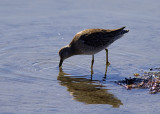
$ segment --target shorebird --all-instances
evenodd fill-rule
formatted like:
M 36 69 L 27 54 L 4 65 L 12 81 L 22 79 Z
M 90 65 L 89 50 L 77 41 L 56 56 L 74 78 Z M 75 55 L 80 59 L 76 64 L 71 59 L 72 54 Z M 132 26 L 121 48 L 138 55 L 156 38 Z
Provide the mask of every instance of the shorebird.
M 74 37 L 70 43 L 70 44 L 65 46 L 60 49 L 59 54 L 60 58 L 59 67 L 61 67 L 64 60 L 74 55 L 92 55 L 91 68 L 93 68 L 94 58 L 94 54 L 95 54 L 105 49 L 106 51 L 106 65 L 109 64 L 108 59 L 108 51 L 107 47 L 115 41 L 120 38 L 126 33 L 130 31 L 128 30 L 124 30 L 125 27 L 121 27 L 123 28 L 113 29 L 87 29 L 77 33 Z

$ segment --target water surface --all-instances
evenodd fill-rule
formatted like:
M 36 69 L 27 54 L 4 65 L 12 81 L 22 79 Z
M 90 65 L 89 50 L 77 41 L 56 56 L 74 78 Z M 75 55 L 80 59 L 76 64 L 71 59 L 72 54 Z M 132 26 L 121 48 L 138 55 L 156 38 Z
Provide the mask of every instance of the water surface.
M 30 0 L 14 0 L 12 1 L 6 0 L 0 2 L 0 92 L 0 113 L 45 113 L 49 114 L 58 113 L 159 113 L 159 94 L 152 95 L 147 92 L 149 91 L 144 89 L 126 90 L 120 86 L 115 84 L 114 81 L 122 79 L 126 77 L 132 77 L 134 73 L 142 73 L 150 68 L 159 67 L 160 65 L 160 50 L 159 46 L 160 42 L 160 26 L 159 1 L 146 0 L 138 1 L 139 0 L 131 1 L 125 0 L 117 1 L 103 0 L 99 1 L 95 0 L 91 1 L 87 1 L 83 0 L 79 1 L 67 0 L 69 1 L 45 0 L 34 1 Z M 119 28 L 124 26 L 131 31 L 125 35 L 125 36 L 112 44 L 109 48 L 109 59 L 110 65 L 108 68 L 107 77 L 104 81 L 105 67 L 105 50 L 95 55 L 94 72 L 92 79 L 90 70 L 91 56 L 87 55 L 74 56 L 64 61 L 63 69 L 58 68 L 59 59 L 58 52 L 61 47 L 68 44 L 76 33 L 87 28 Z

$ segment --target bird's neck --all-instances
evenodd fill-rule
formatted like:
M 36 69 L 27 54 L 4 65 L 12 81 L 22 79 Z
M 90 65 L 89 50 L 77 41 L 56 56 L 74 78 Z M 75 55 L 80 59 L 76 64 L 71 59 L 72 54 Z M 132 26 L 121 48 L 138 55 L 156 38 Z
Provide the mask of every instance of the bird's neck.
M 75 55 L 75 52 L 73 47 L 69 45 L 65 46 L 65 48 L 66 48 L 68 53 L 68 57 Z

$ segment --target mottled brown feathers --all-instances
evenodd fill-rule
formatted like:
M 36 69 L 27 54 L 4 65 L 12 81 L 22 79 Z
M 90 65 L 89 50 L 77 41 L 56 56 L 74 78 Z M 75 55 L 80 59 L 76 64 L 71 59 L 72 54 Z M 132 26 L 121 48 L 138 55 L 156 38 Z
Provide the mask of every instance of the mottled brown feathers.
M 80 40 L 84 42 L 85 45 L 86 43 L 86 45 L 95 47 L 104 46 L 108 43 L 112 43 L 114 41 L 114 37 L 115 37 L 121 34 L 123 35 L 125 33 L 129 31 L 127 30 L 122 30 L 126 27 L 123 27 L 119 29 L 111 29 L 113 30 L 105 29 L 87 29 L 76 34 L 71 43 L 70 44 L 70 45 L 74 45 L 73 44 L 76 40 Z

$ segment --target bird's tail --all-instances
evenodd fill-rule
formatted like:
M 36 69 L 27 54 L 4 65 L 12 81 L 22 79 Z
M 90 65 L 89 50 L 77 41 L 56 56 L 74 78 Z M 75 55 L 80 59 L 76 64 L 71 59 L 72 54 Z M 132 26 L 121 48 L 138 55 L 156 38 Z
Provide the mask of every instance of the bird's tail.
M 124 30 L 125 27 L 124 27 L 117 29 L 113 29 L 112 32 L 114 34 L 121 34 L 122 35 L 130 31 L 128 30 Z
M 125 27 L 120 28 L 122 29 L 122 32 L 120 33 L 124 34 L 129 32 L 129 30 L 124 30 Z

